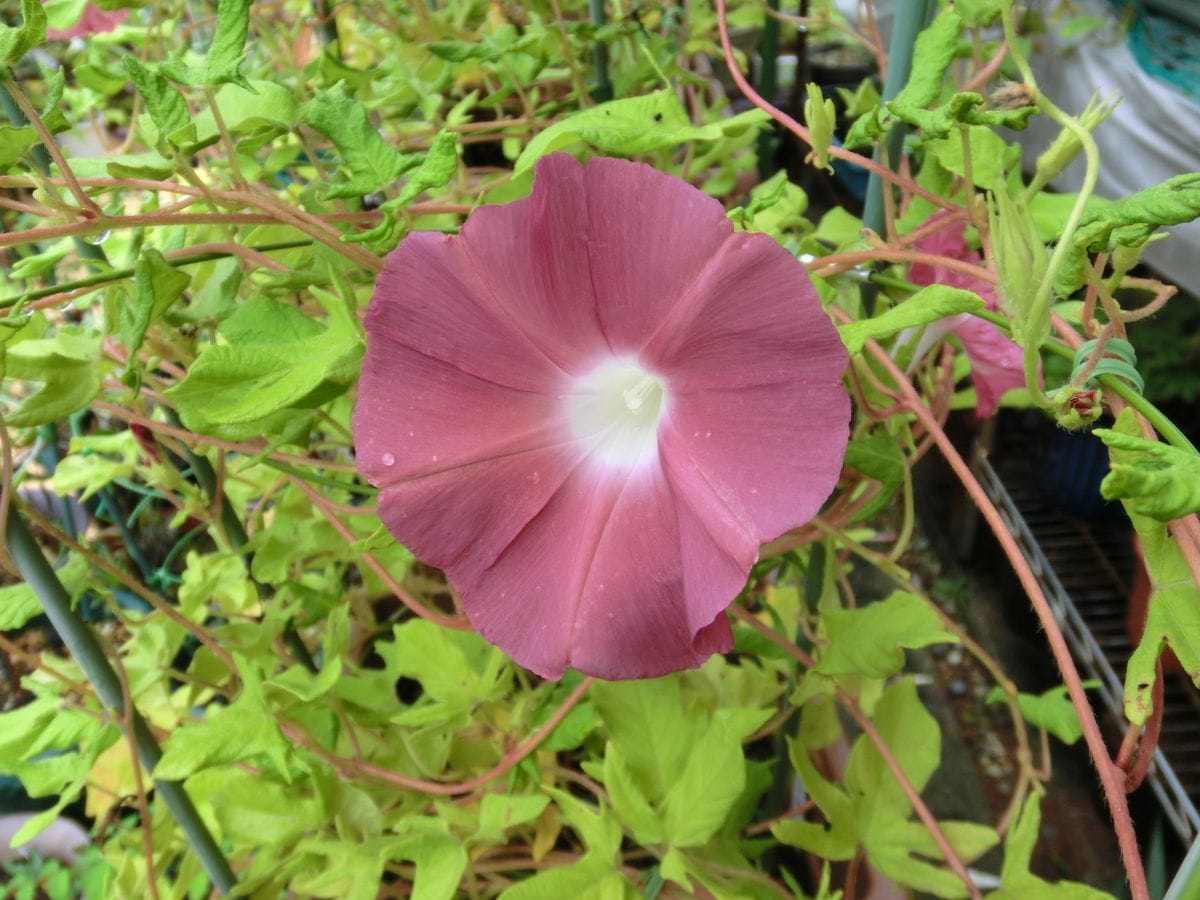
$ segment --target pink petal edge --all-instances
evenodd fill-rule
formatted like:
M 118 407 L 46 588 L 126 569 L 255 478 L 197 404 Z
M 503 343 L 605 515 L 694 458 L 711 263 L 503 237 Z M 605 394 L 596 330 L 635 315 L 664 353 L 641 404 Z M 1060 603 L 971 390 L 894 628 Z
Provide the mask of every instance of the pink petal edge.
M 734 235 L 718 204 L 679 180 L 639 164 L 598 158 L 582 166 L 562 153 L 541 159 L 530 198 L 476 211 L 459 236 L 410 235 L 389 258 L 367 316 L 368 346 L 354 421 L 360 470 L 382 489 L 379 513 L 391 531 L 421 559 L 446 571 L 475 627 L 519 663 L 548 678 L 559 678 L 568 666 L 605 678 L 643 678 L 694 666 L 733 644 L 725 609 L 743 585 L 761 543 L 811 518 L 836 484 L 848 436 L 849 401 L 840 383 L 847 356 L 799 263 L 765 235 Z M 560 392 L 604 359 L 629 358 L 640 350 L 641 365 L 662 375 L 669 393 L 659 427 L 659 450 L 628 471 L 587 458 L 587 441 L 572 438 Z
M 960 315 L 927 327 L 914 353 L 914 365 L 937 340 L 951 330 L 961 339 L 971 365 L 972 379 L 976 392 L 976 415 L 986 419 L 995 413 L 1004 394 L 1011 389 L 1025 386 L 1023 354 L 1020 348 L 993 324 L 969 315 Z M 973 291 L 984 299 L 988 309 L 997 310 L 998 302 L 993 285 L 975 277 L 950 270 L 942 266 L 919 263 L 910 267 L 910 278 L 916 285 L 943 284 Z M 968 246 L 965 239 L 966 222 L 952 224 L 917 242 L 916 248 L 922 251 L 980 264 L 983 258 Z M 942 211 L 929 218 L 930 224 L 944 218 L 950 213 Z
M 129 9 L 120 9 L 109 12 L 100 9 L 89 2 L 84 8 L 80 18 L 74 25 L 67 29 L 48 29 L 46 37 L 50 40 L 66 40 L 78 37 L 81 38 L 96 34 L 110 33 L 126 20 L 129 13 Z

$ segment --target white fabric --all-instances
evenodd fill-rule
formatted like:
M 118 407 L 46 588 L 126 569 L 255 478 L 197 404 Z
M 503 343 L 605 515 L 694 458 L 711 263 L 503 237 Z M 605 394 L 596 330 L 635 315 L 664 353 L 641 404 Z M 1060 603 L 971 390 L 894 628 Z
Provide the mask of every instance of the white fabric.
M 1112 26 L 1071 41 L 1057 41 L 1052 37 L 1040 38 L 1032 62 L 1040 88 L 1065 112 L 1078 115 L 1096 90 L 1103 98 L 1115 93 L 1123 98 L 1114 113 L 1094 132 L 1101 158 L 1097 195 L 1116 200 L 1177 175 L 1200 170 L 1200 106 L 1166 84 L 1147 75 L 1136 62 L 1107 4 L 1075 1 L 1077 12 L 1106 17 Z M 1171 237 L 1150 243 L 1142 259 L 1168 280 L 1192 292 L 1200 292 L 1200 221 L 1170 228 Z M 1058 126 L 1042 116 L 1034 116 L 1028 129 L 1017 136 L 1025 148 L 1025 162 L 1028 169 L 1059 131 Z M 1082 156 L 1052 183 L 1055 190 L 1076 191 L 1082 183 L 1084 167 Z
M 1062 39 L 1050 34 L 1036 37 L 1032 63 L 1041 89 L 1063 110 L 1074 115 L 1083 110 L 1094 91 L 1104 98 L 1115 93 L 1124 99 L 1095 133 L 1102 160 L 1096 193 L 1109 199 L 1119 199 L 1179 174 L 1200 170 L 1200 105 L 1165 83 L 1146 74 L 1134 58 L 1111 7 L 1097 0 L 1071 0 L 1073 15 L 1094 15 L 1108 22 L 1107 26 L 1076 38 Z M 1168 280 L 1193 293 L 1200 293 L 1200 221 L 1170 228 L 1170 237 L 1150 243 L 1142 259 Z M 1058 126 L 1043 116 L 1033 116 L 1027 131 L 1011 133 L 1023 146 L 1026 169 L 1031 169 L 1036 159 L 1058 133 Z M 1084 167 L 1081 157 L 1051 184 L 1058 191 L 1076 191 L 1082 183 Z M 882 30 L 889 32 L 895 5 L 894 0 L 876 0 L 875 7 Z M 836 0 L 837 7 L 851 22 L 855 22 L 859 0 Z

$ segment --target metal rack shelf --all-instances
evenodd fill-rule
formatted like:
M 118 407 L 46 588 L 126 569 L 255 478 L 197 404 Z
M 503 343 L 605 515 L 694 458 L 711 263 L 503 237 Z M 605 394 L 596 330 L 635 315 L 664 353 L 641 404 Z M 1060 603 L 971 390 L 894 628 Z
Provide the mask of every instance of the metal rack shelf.
M 1021 547 L 1040 584 L 1085 676 L 1100 682 L 1098 692 L 1114 725 L 1124 729 L 1122 679 L 1118 673 L 1132 650 L 1125 627 L 1129 572 L 1133 571 L 1133 551 L 1128 531 L 1094 526 L 1064 514 L 1050 505 L 1034 485 L 1028 447 L 1006 449 L 1002 443 L 991 456 L 978 444 L 972 458 L 972 468 Z M 1200 830 L 1200 707 L 1194 687 L 1182 677 L 1164 673 L 1164 726 L 1145 785 L 1153 791 L 1166 817 L 1186 846 Z

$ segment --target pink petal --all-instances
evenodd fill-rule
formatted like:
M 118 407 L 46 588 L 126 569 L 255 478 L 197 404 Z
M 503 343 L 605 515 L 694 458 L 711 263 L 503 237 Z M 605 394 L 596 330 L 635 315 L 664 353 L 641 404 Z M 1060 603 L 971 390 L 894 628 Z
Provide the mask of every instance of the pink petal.
M 609 678 L 648 677 L 692 666 L 732 645 L 724 610 L 742 586 L 761 542 L 811 518 L 836 483 L 848 435 L 849 403 L 840 381 L 847 356 L 799 263 L 766 236 L 733 235 L 717 204 L 686 185 L 638 164 L 598 159 L 583 167 L 561 154 L 541 160 L 529 199 L 475 212 L 459 238 L 410 235 L 390 257 L 367 316 L 368 341 L 354 422 L 360 470 L 382 489 L 379 513 L 391 531 L 423 561 L 445 569 L 475 627 L 520 663 L 547 677 L 559 677 L 568 666 Z M 577 379 L 612 366 L 652 373 L 664 390 L 658 428 L 632 457 L 602 455 L 607 425 L 593 435 L 578 432 Z M 636 379 L 627 390 L 650 390 Z
M 766 542 L 813 518 L 830 494 L 839 477 L 849 433 L 849 401 L 839 382 L 832 385 L 827 377 L 816 376 L 809 382 L 768 384 L 746 389 L 709 388 L 674 396 L 660 431 L 660 451 L 678 472 L 689 463 L 702 473 L 722 505 L 751 531 L 759 542 Z
M 358 467 L 373 483 L 384 485 L 403 479 L 458 467 L 502 454 L 557 443 L 568 439 L 559 412 L 558 394 L 565 390 L 565 374 L 518 332 L 494 305 L 453 238 L 431 233 L 410 234 L 387 260 L 365 322 L 370 337 L 360 379 L 354 422 Z
M 587 199 L 588 253 L 599 318 L 610 345 L 616 354 L 639 350 L 659 328 L 733 231 L 720 203 L 679 179 L 645 165 L 607 158 L 594 158 L 584 168 Z
M 939 265 L 921 262 L 910 265 L 909 280 L 919 285 L 941 284 L 975 292 L 985 300 L 988 309 L 993 310 L 999 308 L 994 285 L 982 279 Z M 982 266 L 982 257 L 970 248 L 965 239 L 967 222 L 962 221 L 949 224 L 914 244 L 914 248 L 920 251 L 976 264 Z M 949 211 L 942 211 L 930 217 L 926 224 L 936 222 L 949 216 Z
M 796 382 L 837 394 L 848 421 L 849 403 L 839 385 L 849 358 L 804 269 L 791 254 L 766 235 L 738 233 L 730 237 L 678 303 L 642 354 L 643 362 L 669 375 L 673 395 L 707 387 L 729 388 Z
M 561 446 L 479 463 L 468 472 L 444 473 L 401 483 L 383 492 L 380 515 L 391 531 L 422 560 L 444 569 L 463 596 L 465 609 L 474 627 L 522 665 L 547 678 L 560 678 L 568 665 L 605 678 L 641 678 L 695 666 L 731 646 L 731 633 L 722 612 L 742 584 L 758 545 L 747 541 L 748 557 L 735 566 L 705 545 L 704 527 L 689 510 L 677 511 L 674 490 L 658 465 L 628 472 L 581 463 L 579 449 Z M 694 622 L 697 605 L 689 587 L 705 596 L 706 617 Z
M 965 239 L 966 221 L 959 220 L 958 222 L 950 222 L 917 242 L 914 247 L 923 252 L 962 260 L 977 261 L 978 257 L 971 249 Z M 909 278 L 914 284 L 925 285 L 936 283 L 943 283 L 940 276 L 947 270 L 928 263 L 915 263 L 910 267 Z M 949 218 L 951 213 L 943 209 L 931 216 L 921 227 L 926 227 Z
M 597 316 L 589 258 L 588 198 L 583 167 L 567 154 L 558 153 L 542 158 L 536 166 L 534 188 L 530 197 L 508 204 L 478 208 L 461 229 L 459 243 L 473 270 L 483 281 L 493 301 L 519 332 L 564 370 L 579 376 L 593 367 L 600 352 L 609 352 Z
M 532 449 L 477 462 L 460 468 L 404 480 L 386 488 L 380 498 L 380 516 L 391 532 L 422 561 L 445 570 L 460 590 L 476 583 L 533 519 L 551 503 L 583 459 L 584 451 L 574 443 Z M 526 594 L 518 584 L 510 590 L 502 588 L 503 597 L 521 603 Z M 559 609 L 557 618 L 565 618 Z
M 723 500 L 717 488 L 686 452 L 680 452 L 680 441 L 665 441 L 659 446 L 663 469 L 677 505 L 679 533 L 679 550 L 682 562 L 685 595 L 688 599 L 687 616 L 689 627 L 697 633 L 722 610 L 744 585 L 750 568 L 758 559 L 761 538 L 753 523 Z
M 375 339 L 367 346 L 353 421 L 358 469 L 372 482 L 384 488 L 402 480 L 462 468 L 478 462 L 562 443 L 572 439 L 559 412 L 560 403 L 551 395 L 521 391 L 485 380 L 394 341 Z
M 716 495 L 746 523 L 759 541 L 767 541 L 811 519 L 830 493 L 839 476 L 849 432 L 850 404 L 840 380 L 849 358 L 803 269 L 788 252 L 764 234 L 738 234 L 732 235 L 642 355 L 644 360 L 667 375 L 671 398 L 666 414 L 670 429 L 660 431 L 660 447 L 667 448 L 678 461 L 686 457 L 707 476 Z
M 484 636 L 501 646 L 518 662 L 546 677 L 559 678 L 568 665 L 602 678 L 645 678 L 699 665 L 714 652 L 730 649 L 731 633 L 722 612 L 733 596 L 727 591 L 714 606 L 714 613 L 694 629 L 689 618 L 693 598 L 687 595 L 674 496 L 657 464 L 630 472 L 584 465 L 575 471 L 559 492 L 491 566 L 463 590 L 475 599 L 467 610 L 472 622 Z M 745 581 L 743 571 L 732 593 Z
M 559 392 L 565 374 L 522 330 L 495 298 L 491 289 L 477 274 L 459 239 L 437 233 L 421 232 L 408 235 L 384 263 L 364 327 L 384 340 L 397 342 L 488 381 L 526 391 Z M 406 302 L 385 302 L 403 296 Z
M 69 29 L 48 29 L 47 38 L 51 40 L 59 40 L 111 32 L 124 22 L 129 13 L 129 9 L 121 9 L 110 12 L 102 10 L 89 3 L 85 6 L 79 21 Z
M 1022 349 L 991 323 L 973 316 L 965 315 L 955 317 L 954 333 L 961 339 L 971 365 L 972 379 L 977 395 L 976 414 L 982 418 L 987 418 L 995 412 L 1003 395 L 1011 389 L 1025 386 Z
M 913 356 L 914 365 L 935 342 L 949 330 L 953 330 L 962 341 L 970 362 L 977 400 L 976 413 L 982 418 L 990 417 L 998 407 L 999 401 L 1007 390 L 1025 385 L 1022 350 L 991 323 L 969 315 L 961 315 L 940 322 L 927 328 Z M 910 267 L 909 278 L 916 284 L 943 284 L 973 291 L 984 299 L 989 309 L 995 310 L 999 307 L 994 285 L 972 276 L 950 270 L 943 266 L 920 263 Z M 982 259 L 979 254 L 971 250 L 964 239 L 966 223 L 953 223 L 916 243 L 916 249 L 981 265 Z M 929 219 L 932 223 L 949 214 L 942 212 Z

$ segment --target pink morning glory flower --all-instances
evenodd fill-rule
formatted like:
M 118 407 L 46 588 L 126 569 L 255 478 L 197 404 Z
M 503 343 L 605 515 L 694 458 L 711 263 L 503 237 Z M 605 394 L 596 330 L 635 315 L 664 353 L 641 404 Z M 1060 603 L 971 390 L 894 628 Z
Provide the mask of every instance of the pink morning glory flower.
M 953 333 L 960 339 L 971 366 L 972 379 L 976 392 L 976 414 L 984 419 L 994 414 L 1002 397 L 1008 390 L 1025 386 L 1022 349 L 991 322 L 966 314 L 947 318 L 927 326 L 914 352 L 913 359 L 917 360 L 946 334 Z M 982 297 L 990 310 L 997 310 L 998 303 L 993 285 L 970 275 L 935 265 L 917 263 L 910 267 L 909 280 L 918 285 L 941 284 L 972 291 Z M 960 226 L 950 225 L 915 243 L 916 250 L 982 265 L 982 257 L 968 246 L 964 236 L 966 222 Z M 935 215 L 930 223 L 948 214 L 943 212 Z
M 92 3 L 87 3 L 78 21 L 68 29 L 48 29 L 47 38 L 53 40 L 67 39 L 111 32 L 124 22 L 129 13 L 129 9 L 120 9 L 113 11 L 101 10 Z
M 743 586 L 761 544 L 811 519 L 839 478 L 848 435 L 849 401 L 840 381 L 848 357 L 801 264 L 767 235 L 734 233 L 719 203 L 682 181 L 642 164 L 600 157 L 582 165 L 564 153 L 540 160 L 531 197 L 475 211 L 457 236 L 411 233 L 387 259 L 366 316 L 367 346 L 353 422 L 359 471 L 380 488 L 380 515 L 393 534 L 421 560 L 446 571 L 474 628 L 522 665 L 547 678 L 559 678 L 568 667 L 609 679 L 650 677 L 693 666 L 733 645 L 725 610 Z

